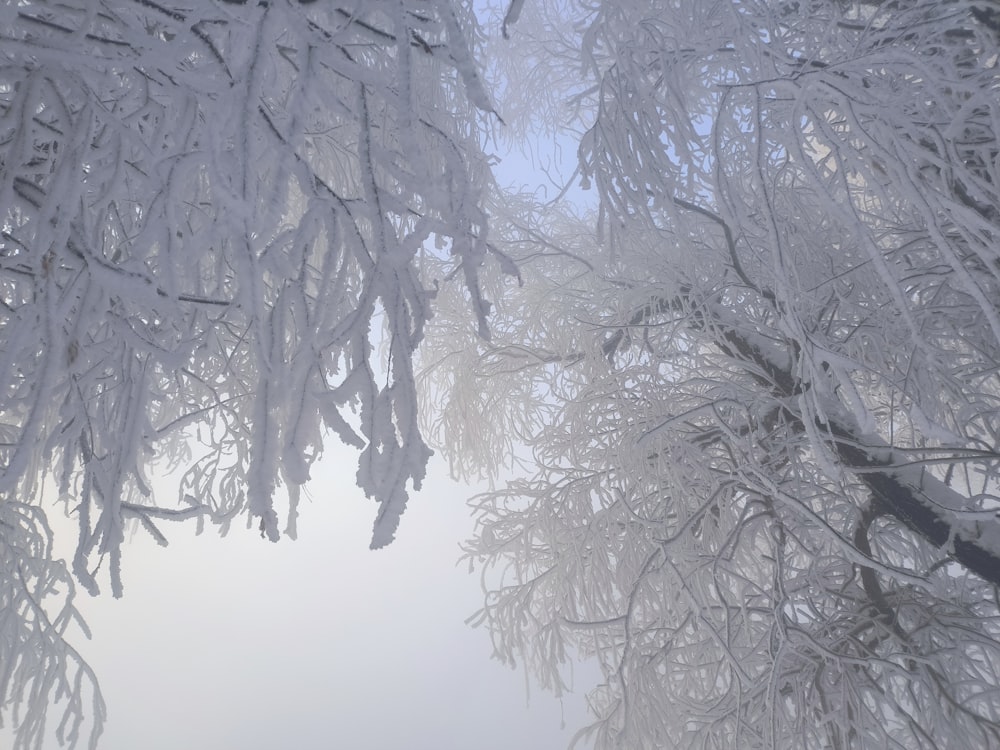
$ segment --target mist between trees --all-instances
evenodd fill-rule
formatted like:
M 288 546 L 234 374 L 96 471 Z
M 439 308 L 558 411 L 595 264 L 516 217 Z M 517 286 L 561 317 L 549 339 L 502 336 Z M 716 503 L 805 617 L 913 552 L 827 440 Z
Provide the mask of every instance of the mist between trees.
M 17 723 L 17 749 L 40 747 L 48 721 L 67 744 L 96 747 L 104 709 L 93 673 L 65 637 L 76 618 L 72 583 L 121 596 L 120 551 L 130 524 L 167 543 L 166 520 L 219 527 L 248 522 L 269 540 L 295 535 L 296 502 L 326 439 L 358 448 L 357 485 L 375 502 L 372 547 L 389 544 L 433 448 L 444 453 L 458 477 L 516 475 L 471 502 L 479 529 L 465 550 L 488 586 L 479 615 L 501 658 L 524 666 L 548 689 L 565 690 L 564 663 L 578 654 L 599 661 L 604 679 L 590 694 L 595 721 L 575 738 L 600 748 L 1000 748 L 1000 192 L 1000 11 L 992 0 L 599 1 L 523 0 L 491 6 L 447 1 L 171 2 L 10 2 L 0 9 L 0 464 L 0 715 Z M 490 173 L 495 138 L 511 149 L 533 132 L 578 145 L 575 181 L 596 194 L 594 213 L 501 189 Z M 80 536 L 70 565 L 54 559 L 41 482 L 54 481 Z M 154 497 L 148 474 L 153 462 L 181 476 L 179 497 Z

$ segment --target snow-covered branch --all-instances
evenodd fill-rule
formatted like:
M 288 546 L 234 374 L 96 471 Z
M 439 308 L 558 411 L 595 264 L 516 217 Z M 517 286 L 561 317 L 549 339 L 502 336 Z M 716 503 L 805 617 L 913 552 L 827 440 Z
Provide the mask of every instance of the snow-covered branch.
M 478 279 L 489 228 L 479 197 L 491 178 L 475 130 L 494 113 L 473 57 L 475 22 L 469 5 L 444 1 L 348 3 L 206 1 L 180 5 L 150 0 L 6 3 L 0 13 L 0 509 L 39 499 L 42 482 L 54 480 L 80 528 L 73 573 L 94 594 L 107 574 L 114 595 L 121 595 L 120 550 L 129 518 L 165 541 L 154 520 L 211 519 L 224 531 L 239 517 L 275 541 L 287 508 L 286 532 L 294 536 L 295 500 L 330 434 L 361 451 L 358 484 L 378 504 L 372 546 L 391 542 L 411 489 L 418 488 L 429 453 L 417 428 L 413 360 L 435 292 L 419 277 L 420 249 L 431 240 L 452 249 L 445 262 L 463 279 L 484 332 L 487 304 Z M 149 473 L 154 464 L 180 473 L 180 497 L 166 499 Z M 3 683 L 2 703 L 25 683 Z

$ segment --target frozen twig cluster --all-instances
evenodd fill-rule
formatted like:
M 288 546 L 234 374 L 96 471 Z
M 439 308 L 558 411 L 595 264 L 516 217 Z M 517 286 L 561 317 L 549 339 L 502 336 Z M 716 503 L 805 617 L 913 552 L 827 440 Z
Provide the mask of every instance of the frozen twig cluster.
M 0 13 L 0 512 L 38 502 L 42 482 L 52 480 L 79 524 L 79 543 L 72 567 L 77 580 L 96 593 L 101 566 L 116 597 L 122 591 L 120 562 L 126 523 L 133 520 L 162 542 L 162 520 L 196 517 L 225 527 L 242 515 L 273 541 L 281 532 L 280 508 L 287 506 L 286 533 L 294 537 L 297 495 L 329 432 L 360 451 L 358 485 L 379 504 L 371 546 L 391 542 L 411 488 L 419 487 L 430 452 L 419 434 L 412 359 L 428 318 L 433 290 L 418 278 L 419 252 L 435 243 L 450 273 L 462 281 L 483 335 L 487 308 L 477 275 L 486 251 L 487 219 L 477 200 L 489 174 L 477 136 L 477 120 L 493 115 L 471 55 L 475 23 L 468 8 L 448 1 L 359 3 L 249 2 L 164 3 L 147 0 L 5 3 Z M 19 666 L 0 682 L 2 703 L 34 690 L 20 737 L 34 737 L 38 707 L 65 662 L 44 662 L 33 683 Z M 180 498 L 156 496 L 148 472 L 152 464 L 181 473 Z M 0 532 L 6 550 L 23 543 L 16 525 Z
M 589 71 L 591 84 L 564 89 L 586 130 L 580 142 L 581 170 L 600 194 L 599 245 L 564 223 L 546 236 L 564 255 L 527 247 L 524 228 L 507 239 L 527 281 L 520 297 L 506 301 L 519 323 L 483 346 L 479 373 L 500 357 L 529 381 L 510 390 L 513 409 L 548 415 L 544 428 L 522 439 L 537 465 L 534 475 L 476 500 L 480 526 L 468 556 L 482 566 L 487 598 L 481 614 L 502 660 L 525 663 L 546 686 L 565 689 L 564 661 L 577 650 L 599 659 L 606 680 L 590 696 L 599 721 L 579 734 L 603 748 L 956 748 L 1000 745 L 1000 609 L 1000 305 L 1000 19 L 994 5 L 976 2 L 648 2 L 526 5 L 510 35 L 519 60 L 546 56 L 544 41 L 576 29 L 577 67 Z M 559 30 L 543 25 L 560 15 Z

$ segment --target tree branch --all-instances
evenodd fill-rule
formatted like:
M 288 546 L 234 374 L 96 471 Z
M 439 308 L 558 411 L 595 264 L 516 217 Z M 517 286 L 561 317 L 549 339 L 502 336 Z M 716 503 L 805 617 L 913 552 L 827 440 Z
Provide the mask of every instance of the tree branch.
M 958 563 L 994 585 L 1000 587 L 1000 555 L 975 538 L 941 507 L 945 504 L 931 502 L 926 492 L 904 477 L 905 467 L 890 466 L 892 446 L 872 445 L 869 437 L 858 435 L 853 428 L 832 417 L 824 424 L 817 424 L 818 428 L 829 435 L 833 448 L 846 471 L 856 470 L 857 476 L 872 494 L 880 513 L 894 518 L 935 547 L 949 552 Z M 753 368 L 755 378 L 778 398 L 785 401 L 802 393 L 804 386 L 788 366 L 782 366 L 728 322 L 722 314 L 710 304 L 699 304 L 689 299 L 685 290 L 680 297 L 656 299 L 639 309 L 629 320 L 628 324 L 611 335 L 602 346 L 602 350 L 610 359 L 625 338 L 627 327 L 636 326 L 659 314 L 672 310 L 693 310 L 689 325 L 701 331 L 711 329 L 716 333 L 715 344 L 724 354 Z M 921 472 L 919 482 L 927 488 L 929 482 L 938 494 L 957 495 L 952 489 L 936 478 Z M 801 415 L 788 408 L 789 418 L 797 421 L 799 430 L 806 430 Z M 864 552 L 854 539 L 855 547 Z

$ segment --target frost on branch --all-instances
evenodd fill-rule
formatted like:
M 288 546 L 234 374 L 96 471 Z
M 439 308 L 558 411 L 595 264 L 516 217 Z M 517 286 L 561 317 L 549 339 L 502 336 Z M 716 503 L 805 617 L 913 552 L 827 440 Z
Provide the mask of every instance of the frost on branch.
M 46 732 L 47 720 L 57 719 L 55 735 L 61 743 L 77 744 L 86 718 L 91 722 L 88 747 L 94 749 L 105 718 L 105 709 L 93 672 L 64 638 L 70 628 L 79 627 L 86 635 L 87 629 L 75 608 L 73 580 L 64 563 L 52 559 L 52 533 L 40 508 L 14 501 L 0 502 L 0 680 L 0 693 L 4 706 L 3 717 L 9 716 L 17 729 L 12 750 L 37 749 L 50 734 Z M 55 707 L 50 709 L 50 701 L 56 701 Z
M 459 17 L 449 3 L 366 3 L 363 12 L 316 4 L 239 7 L 219 2 L 181 11 L 150 2 L 59 5 L 25 3 L 6 10 L 2 94 L 3 293 L 4 492 L 32 496 L 43 467 L 53 467 L 62 492 L 80 500 L 83 548 L 77 574 L 93 588 L 86 561 L 91 553 L 115 556 L 124 517 L 151 523 L 169 512 L 152 506 L 144 468 L 152 457 L 166 456 L 186 471 L 182 490 L 195 507 L 222 524 L 247 509 L 272 539 L 279 533 L 272 497 L 277 486 L 303 483 L 327 429 L 365 452 L 359 481 L 383 506 L 376 543 L 390 540 L 410 481 L 418 483 L 427 451 L 414 427 L 411 355 L 423 333 L 431 292 L 416 278 L 416 253 L 430 236 L 449 239 L 456 264 L 475 291 L 487 222 L 474 200 L 486 172 L 469 127 L 474 108 L 487 102 L 471 64 Z M 193 432 L 201 442 L 197 450 L 183 442 Z
M 593 265 L 594 273 L 548 272 L 505 305 L 523 305 L 525 325 L 490 343 L 531 366 L 535 410 L 547 414 L 544 430 L 524 436 L 538 467 L 532 475 L 474 500 L 480 523 L 468 557 L 482 567 L 487 596 L 480 616 L 504 661 L 527 665 L 545 685 L 561 690 L 568 682 L 565 660 L 577 650 L 599 662 L 605 679 L 590 695 L 597 721 L 578 735 L 602 748 L 955 748 L 1000 746 L 1000 544 L 1000 253 L 1000 83 L 998 18 L 992 4 L 973 2 L 661 2 L 589 3 L 559 27 L 579 29 L 579 60 L 592 74 L 592 125 L 581 140 L 582 167 L 601 195 L 600 246 L 573 249 Z M 556 345 L 548 330 L 554 318 L 578 329 Z M 583 233 L 562 232 L 548 246 L 572 246 Z M 538 363 L 552 352 L 567 366 L 547 369 Z M 512 390 L 510 408 L 521 408 L 526 390 Z M 542 254 L 511 244 L 517 260 Z
M 391 542 L 411 486 L 419 486 L 429 452 L 416 427 L 412 355 L 422 336 L 432 294 L 417 277 L 418 251 L 432 237 L 451 246 L 450 271 L 465 281 L 474 301 L 488 224 L 476 200 L 489 173 L 473 131 L 490 106 L 470 54 L 471 12 L 450 2 L 263 3 L 82 1 L 7 3 L 0 11 L 0 495 L 4 504 L 35 502 L 45 476 L 55 481 L 80 527 L 73 572 L 87 590 L 97 592 L 96 569 L 103 564 L 114 594 L 121 594 L 121 544 L 130 519 L 164 542 L 160 521 L 196 516 L 226 527 L 241 514 L 271 540 L 279 537 L 277 498 L 285 490 L 291 504 L 286 531 L 294 535 L 295 499 L 329 432 L 362 452 L 357 482 L 379 505 L 372 546 Z M 180 504 L 155 496 L 149 469 L 181 472 Z M 472 311 L 484 322 L 485 302 Z

